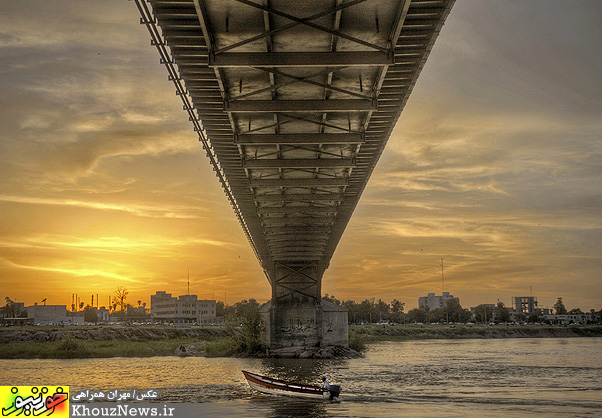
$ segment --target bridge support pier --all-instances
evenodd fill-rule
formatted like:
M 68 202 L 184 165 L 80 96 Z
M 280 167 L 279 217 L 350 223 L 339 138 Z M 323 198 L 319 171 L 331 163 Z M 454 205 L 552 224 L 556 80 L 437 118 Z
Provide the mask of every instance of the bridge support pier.
M 317 261 L 275 261 L 271 269 L 268 273 L 272 287 L 272 299 L 261 308 L 263 324 L 262 343 L 270 349 L 296 348 L 309 350 L 331 345 L 348 346 L 348 335 L 347 310 L 342 307 L 321 299 L 321 281 L 324 270 Z

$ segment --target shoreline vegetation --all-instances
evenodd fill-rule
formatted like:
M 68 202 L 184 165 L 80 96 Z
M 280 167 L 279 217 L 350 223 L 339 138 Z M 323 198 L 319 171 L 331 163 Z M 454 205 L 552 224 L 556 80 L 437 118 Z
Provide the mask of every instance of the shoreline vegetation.
M 265 356 L 264 351 L 259 349 L 249 350 L 240 336 L 224 327 L 178 327 L 156 326 L 102 326 L 56 327 L 27 326 L 23 327 L 0 328 L 0 359 L 53 359 L 166 356 L 248 357 Z M 350 325 L 349 330 L 350 347 L 360 352 L 365 351 L 369 344 L 381 341 L 401 341 L 447 339 L 526 338 L 547 338 L 602 337 L 602 325 L 572 325 L 568 326 L 548 325 L 497 325 L 493 326 L 477 325 Z

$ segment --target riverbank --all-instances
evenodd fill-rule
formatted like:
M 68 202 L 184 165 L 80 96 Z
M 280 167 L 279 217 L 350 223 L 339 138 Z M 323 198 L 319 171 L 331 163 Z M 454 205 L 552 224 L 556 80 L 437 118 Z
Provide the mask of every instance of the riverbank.
M 42 327 L 20 327 L 0 328 L 0 359 L 36 358 L 93 358 L 118 357 L 185 356 L 237 356 L 232 350 L 236 345 L 231 336 L 221 327 L 120 326 Z M 602 337 L 602 326 L 598 325 L 574 326 L 520 325 L 507 326 L 457 325 L 352 325 L 349 329 L 351 347 L 360 349 L 371 342 L 436 339 L 534 338 Z
M 498 338 L 562 338 L 585 337 L 602 337 L 602 325 L 501 325 L 434 325 L 426 324 L 424 325 L 353 325 L 349 327 L 350 333 L 357 337 L 364 338 L 365 342 L 384 341 L 439 339 L 475 339 Z
M 22 327 L 0 328 L 0 358 L 7 359 L 30 358 L 56 358 L 60 359 L 73 358 L 136 357 L 206 355 L 205 348 L 212 343 L 228 340 L 228 333 L 221 327 L 191 327 L 143 326 L 117 326 L 43 327 L 30 326 Z

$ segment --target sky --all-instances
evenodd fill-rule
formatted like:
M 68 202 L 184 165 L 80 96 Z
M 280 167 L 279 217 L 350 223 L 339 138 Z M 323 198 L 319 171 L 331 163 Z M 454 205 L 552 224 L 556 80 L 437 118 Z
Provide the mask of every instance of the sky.
M 568 308 L 602 309 L 602 1 L 457 0 L 323 279 L 323 291 L 340 299 L 399 299 L 411 310 L 426 293 L 448 291 L 465 307 L 502 300 L 509 307 L 513 296 L 537 296 L 542 307 L 551 307 L 560 296 Z M 233 303 L 242 299 L 269 300 L 271 289 L 216 179 L 147 32 L 133 2 L 118 0 L 8 0 L 0 3 L 0 297 L 26 303 L 70 304 L 74 293 L 87 305 L 98 293 L 100 305 L 106 304 L 119 285 L 129 289 L 128 303 L 148 302 L 157 289 L 176 295 L 186 294 L 189 276 L 191 295 Z

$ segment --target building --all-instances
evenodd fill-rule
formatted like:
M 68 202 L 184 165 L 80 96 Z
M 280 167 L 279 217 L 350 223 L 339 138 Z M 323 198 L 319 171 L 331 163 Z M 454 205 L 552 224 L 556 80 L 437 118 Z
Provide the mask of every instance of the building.
M 185 323 L 212 324 L 217 322 L 216 313 L 216 300 L 198 300 L 196 295 L 182 295 L 177 298 L 163 291 L 157 291 L 155 295 L 151 295 L 151 317 L 153 321 L 162 322 Z
M 552 324 L 558 324 L 569 325 L 574 324 L 579 325 L 595 323 L 597 318 L 590 313 L 583 313 L 579 314 L 553 314 L 543 315 L 546 321 Z
M 513 305 L 513 309 L 516 314 L 521 313 L 529 315 L 537 313 L 537 304 L 538 306 L 537 298 L 532 296 L 525 296 L 521 297 L 512 297 Z
M 108 322 L 110 317 L 110 313 L 109 309 L 104 306 L 99 307 L 101 308 L 93 308 L 97 316 L 98 321 Z
M 33 318 L 33 322 L 36 324 L 46 325 L 59 324 L 63 324 L 67 322 L 67 314 L 66 305 L 38 305 L 37 303 L 32 306 L 27 307 L 28 318 Z
M 449 292 L 443 292 L 441 296 L 436 296 L 435 293 L 430 293 L 425 297 L 420 297 L 418 303 L 419 301 L 419 308 L 423 308 L 427 305 L 430 311 L 435 309 L 444 308 L 446 305 L 447 301 L 452 299 L 457 301 L 460 305 L 459 298 L 449 294 Z

